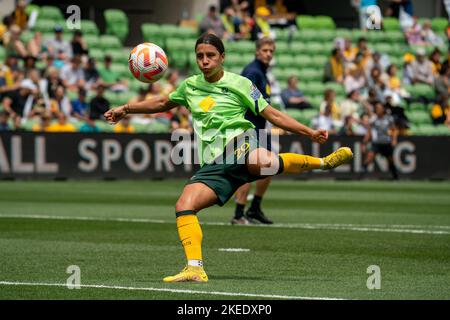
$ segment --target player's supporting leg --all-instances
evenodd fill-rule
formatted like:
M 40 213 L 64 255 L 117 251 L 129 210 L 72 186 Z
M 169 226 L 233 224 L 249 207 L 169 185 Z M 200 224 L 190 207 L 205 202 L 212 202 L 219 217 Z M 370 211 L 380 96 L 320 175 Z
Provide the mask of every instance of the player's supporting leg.
M 387 157 L 389 166 L 389 169 L 392 175 L 392 178 L 395 180 L 399 180 L 398 173 L 397 169 L 394 163 L 393 157 L 392 155 Z
M 323 158 L 319 158 L 306 155 L 291 153 L 280 153 L 278 157 L 273 153 L 263 148 L 259 148 L 252 151 L 248 159 L 247 166 L 250 172 L 255 175 L 264 175 L 269 176 L 284 173 L 292 173 L 296 174 L 316 169 L 330 170 L 339 166 L 347 162 L 354 157 L 350 148 L 346 147 L 341 147 L 329 155 Z
M 236 191 L 236 204 L 235 213 L 233 218 L 231 221 L 232 224 L 249 224 L 249 222 L 244 216 L 244 211 L 247 200 L 247 197 L 252 184 L 248 183 L 247 183 L 243 185 Z
M 202 242 L 203 234 L 196 213 L 201 210 L 217 203 L 217 196 L 214 191 L 203 183 L 194 183 L 186 186 L 176 204 L 176 218 L 179 237 L 184 249 L 187 261 L 187 266 L 177 275 L 166 277 L 162 280 L 165 282 L 179 282 L 186 281 L 207 282 L 208 278 L 203 268 L 202 249 Z
M 246 213 L 246 217 L 251 221 L 256 220 L 264 224 L 273 224 L 273 221 L 266 217 L 261 208 L 262 199 L 271 181 L 271 177 L 266 177 L 268 178 L 257 180 L 256 183 L 256 188 L 254 196 L 250 207 Z

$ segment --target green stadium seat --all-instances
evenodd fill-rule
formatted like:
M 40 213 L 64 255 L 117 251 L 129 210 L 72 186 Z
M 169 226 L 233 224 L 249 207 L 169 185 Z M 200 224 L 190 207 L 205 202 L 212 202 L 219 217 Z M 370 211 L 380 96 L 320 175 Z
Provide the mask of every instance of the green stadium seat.
M 169 126 L 166 124 L 156 121 L 155 121 L 148 124 L 146 130 L 147 133 L 164 133 L 169 132 Z
M 26 6 L 25 11 L 27 15 L 31 15 L 32 12 L 35 11 L 39 14 L 40 8 L 39 6 L 31 3 L 30 3 Z
M 429 85 L 425 84 L 414 84 L 416 85 L 405 86 L 405 89 L 410 93 L 412 97 L 417 99 L 418 98 L 423 97 L 429 100 L 431 100 L 435 98 L 435 93 L 433 87 Z
M 302 121 L 303 119 L 303 114 L 300 110 L 294 109 L 289 109 L 291 108 L 285 110 L 286 113 L 293 118 L 298 121 Z
M 337 96 L 345 96 L 345 91 L 344 86 L 338 83 L 332 82 L 327 82 L 329 83 L 325 83 L 325 89 L 332 89 L 335 91 Z
M 160 27 L 160 33 L 163 38 L 177 37 L 178 33 L 178 28 L 176 25 L 170 24 L 161 24 Z
M 99 30 L 95 22 L 88 20 L 81 20 L 80 23 L 81 31 L 83 32 L 83 36 L 88 35 L 97 35 L 98 37 L 99 31 Z
M 427 111 L 427 109 L 428 109 L 426 104 L 419 102 L 414 102 L 410 104 L 409 108 L 410 110 Z
M 330 53 L 332 49 L 333 44 L 331 43 L 311 42 L 307 42 L 303 52 L 305 52 L 311 55 L 325 55 Z
M 116 73 L 120 75 L 120 77 L 127 77 L 130 72 L 127 64 L 119 63 L 112 63 L 111 66 L 111 70 Z
M 51 20 L 39 19 L 41 20 L 37 20 L 33 28 L 34 31 L 39 31 L 42 33 L 47 33 L 54 32 L 55 25 L 57 24 L 55 21 Z
M 129 31 L 128 22 L 129 24 L 128 18 L 125 13 L 125 12 L 119 9 L 108 9 L 104 11 L 104 16 L 106 24 L 106 33 L 117 37 L 123 42 L 127 36 Z
M 58 7 L 54 6 L 50 6 L 46 5 L 47 6 L 42 6 L 40 7 L 38 19 L 44 19 L 59 20 L 63 20 L 64 18 L 63 14 L 62 13 Z
M 319 82 L 308 82 L 304 87 L 304 91 L 305 95 L 310 96 L 308 97 L 315 96 L 322 96 L 325 89 L 325 85 L 323 83 Z
M 310 55 L 294 55 L 294 63 L 296 68 L 298 68 L 298 69 L 311 67 L 313 59 L 312 58 Z
M 383 31 L 379 30 L 371 30 L 367 32 L 366 33 L 366 37 L 370 43 L 376 43 L 385 41 L 385 34 Z
M 275 32 L 277 41 L 277 45 L 278 47 L 278 42 L 284 42 L 288 40 L 289 38 L 289 32 L 290 32 L 288 28 L 274 28 L 273 31 Z
M 320 68 L 323 72 L 324 68 L 324 67 L 329 58 L 328 55 L 315 55 L 311 57 L 311 67 L 318 68 Z
M 315 17 L 304 15 L 298 15 L 296 18 L 296 23 L 298 28 L 302 30 L 303 29 L 314 29 L 316 26 L 316 22 L 314 18 Z
M 406 43 L 406 39 L 404 33 L 401 31 L 397 31 L 391 30 L 393 31 L 385 31 L 385 37 L 386 41 L 387 41 L 394 44 L 402 43 Z
M 302 29 L 298 31 L 297 31 L 294 36 L 294 40 L 299 41 L 307 41 L 305 42 L 312 41 L 317 41 L 318 39 L 316 35 L 316 33 L 320 30 L 308 29 Z
M 323 70 L 317 69 L 301 69 L 299 72 L 299 81 L 304 82 L 318 82 L 322 80 L 323 74 Z
M 432 26 L 432 28 L 434 31 L 439 33 L 444 32 L 449 23 L 448 20 L 448 19 L 441 17 L 434 17 L 436 18 L 432 18 L 431 22 Z
M 290 51 L 296 54 L 306 54 L 305 50 L 306 46 L 306 44 L 300 41 L 293 41 L 290 45 Z
M 172 50 L 168 58 L 169 60 L 169 65 L 176 68 L 181 69 L 185 69 L 189 61 L 189 54 L 185 51 L 176 51 Z
M 2 46 L 0 46 L 0 61 L 3 62 L 6 57 L 6 51 L 4 47 Z
M 93 49 L 89 49 L 89 56 L 93 58 L 98 62 L 99 62 L 103 61 L 105 52 L 103 50 L 96 48 L 91 48 Z
M 294 57 L 290 55 L 281 55 L 276 59 L 276 63 L 277 67 L 285 68 L 290 67 L 292 67 L 294 64 Z
M 141 26 L 141 30 L 143 37 L 144 41 L 153 41 L 150 39 L 158 38 L 159 40 L 160 36 L 159 34 L 160 32 L 160 26 L 159 24 L 147 23 L 143 23 Z
M 288 43 L 283 41 L 278 41 L 277 40 L 276 45 L 275 55 L 289 54 L 290 53 L 290 49 Z
M 335 30 L 336 28 L 335 22 L 333 20 L 330 16 L 324 16 L 320 15 L 315 17 L 315 25 L 318 29 L 331 30 Z
M 431 118 L 428 112 L 416 110 L 412 110 L 407 112 L 407 116 L 410 122 L 411 122 L 417 125 L 430 124 L 431 124 Z
M 335 31 L 335 37 L 350 38 L 352 38 L 352 33 L 353 33 L 351 29 L 339 28 L 338 27 Z
M 384 30 L 388 31 L 392 31 L 392 30 L 396 31 L 401 29 L 400 26 L 399 20 L 396 18 L 391 17 L 387 17 L 383 19 L 383 26 Z
M 320 106 L 323 100 L 323 92 L 321 92 L 321 95 L 311 96 L 313 97 L 307 97 L 308 101 L 310 102 L 312 106 L 315 110 L 319 110 L 320 108 Z
M 105 50 L 109 50 L 117 48 L 117 49 L 122 48 L 122 45 L 120 41 L 116 36 L 108 35 L 101 35 L 99 41 L 100 39 L 100 44 L 103 49 Z
M 89 49 L 94 48 L 98 48 L 100 47 L 99 43 L 100 44 L 99 38 L 97 35 L 91 34 L 86 34 L 88 35 L 83 35 L 83 37 Z
M 179 27 L 178 30 L 178 36 L 185 39 L 196 39 L 198 36 L 198 32 L 196 29 L 188 27 Z
M 23 30 L 20 36 L 21 41 L 26 45 L 34 36 L 35 33 L 31 31 L 27 30 L 24 31 Z

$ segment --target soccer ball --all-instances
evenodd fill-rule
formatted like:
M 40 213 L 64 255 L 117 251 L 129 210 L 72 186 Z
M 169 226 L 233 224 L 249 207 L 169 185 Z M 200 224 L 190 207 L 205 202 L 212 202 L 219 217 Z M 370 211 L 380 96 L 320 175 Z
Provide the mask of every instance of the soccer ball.
M 168 62 L 166 54 L 160 47 L 152 43 L 147 42 L 138 45 L 131 50 L 129 57 L 129 68 L 134 77 L 139 80 L 146 83 L 153 83 L 160 79 L 164 74 L 168 67 Z

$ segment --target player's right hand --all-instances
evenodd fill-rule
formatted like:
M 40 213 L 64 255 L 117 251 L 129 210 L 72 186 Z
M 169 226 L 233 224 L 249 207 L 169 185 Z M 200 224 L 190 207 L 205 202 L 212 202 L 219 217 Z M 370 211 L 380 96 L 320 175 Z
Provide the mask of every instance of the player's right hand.
M 127 114 L 125 110 L 125 106 L 121 106 L 111 109 L 104 113 L 104 116 L 106 120 L 107 121 L 111 124 L 115 124 L 125 117 Z
M 311 136 L 311 139 L 315 142 L 322 144 L 327 141 L 328 137 L 328 132 L 327 130 L 319 129 L 318 130 L 314 130 Z

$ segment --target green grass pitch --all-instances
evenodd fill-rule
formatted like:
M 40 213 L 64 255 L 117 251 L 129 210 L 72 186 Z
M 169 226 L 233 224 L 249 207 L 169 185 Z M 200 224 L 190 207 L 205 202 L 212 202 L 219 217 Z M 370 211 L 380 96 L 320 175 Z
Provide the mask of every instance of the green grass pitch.
M 234 207 L 232 200 L 223 208 L 215 206 L 198 214 L 203 226 L 205 268 L 210 278 L 207 284 L 182 283 L 165 285 L 161 278 L 178 272 L 184 265 L 184 254 L 177 235 L 174 212 L 174 204 L 184 185 L 182 180 L 163 181 L 65 182 L 0 182 L 0 299 L 280 299 L 313 298 L 366 299 L 450 299 L 450 182 L 358 182 L 279 180 L 273 182 L 263 203 L 266 214 L 277 223 L 273 226 L 229 226 Z M 81 289 L 68 289 L 66 268 L 72 265 L 79 266 L 81 273 Z M 372 265 L 380 266 L 381 289 L 367 289 L 367 268 Z M 245 251 L 222 251 L 228 248 L 241 248 Z

